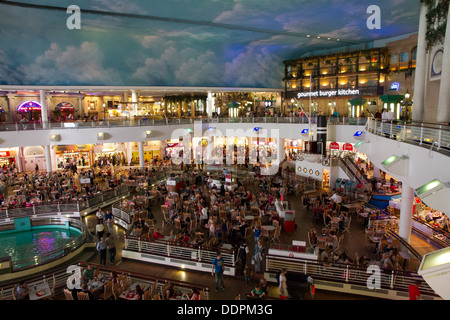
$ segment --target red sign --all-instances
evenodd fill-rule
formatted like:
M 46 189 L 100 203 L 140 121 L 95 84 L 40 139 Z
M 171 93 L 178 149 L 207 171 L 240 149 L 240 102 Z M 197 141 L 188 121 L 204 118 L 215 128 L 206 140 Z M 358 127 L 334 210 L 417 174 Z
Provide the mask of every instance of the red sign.
M 339 143 L 335 142 L 330 143 L 330 147 L 329 145 L 330 150 L 340 150 L 340 146 Z
M 353 151 L 353 147 L 352 144 L 348 143 L 345 143 L 343 146 L 343 150 L 348 151 Z
M 0 151 L 0 157 L 9 157 L 10 155 L 9 151 Z

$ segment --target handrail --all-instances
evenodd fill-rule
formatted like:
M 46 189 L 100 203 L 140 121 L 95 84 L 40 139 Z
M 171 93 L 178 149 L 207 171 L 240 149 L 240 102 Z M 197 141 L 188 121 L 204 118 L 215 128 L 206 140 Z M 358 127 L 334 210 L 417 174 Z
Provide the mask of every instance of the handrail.
M 337 283 L 346 283 L 366 287 L 368 278 L 373 273 L 369 273 L 361 266 L 350 263 L 343 263 L 337 262 L 325 263 L 321 261 L 302 258 L 288 257 L 271 254 L 267 254 L 266 259 L 266 272 L 271 273 L 278 273 L 283 267 L 289 271 L 308 275 L 312 277 L 316 283 L 318 280 Z M 408 292 L 409 285 L 414 283 L 418 280 L 422 280 L 421 276 L 414 272 L 384 269 L 385 268 L 379 267 L 380 273 L 380 283 L 382 289 L 386 289 L 404 292 Z M 422 294 L 436 297 L 438 296 L 428 285 L 425 281 L 422 281 L 420 288 Z M 369 294 L 370 290 L 366 290 L 364 294 Z M 328 290 L 333 290 L 332 285 Z
M 145 120 L 141 119 L 136 119 L 113 121 L 109 119 L 100 121 L 85 122 L 77 121 L 55 122 L 47 122 L 45 126 L 41 122 L 15 123 L 0 123 L 0 131 L 17 131 L 40 130 L 65 129 L 82 129 L 122 127 L 130 127 L 153 126 L 185 125 L 194 124 L 197 120 L 204 124 L 211 123 L 275 123 L 308 124 L 307 117 L 292 117 L 238 117 L 236 118 L 228 117 L 208 119 L 184 118 L 166 119 L 159 120 L 149 119 Z M 362 126 L 366 124 L 367 118 L 338 117 L 328 116 L 328 123 L 335 125 L 360 125 Z M 316 116 L 311 118 L 311 122 L 316 124 Z
M 392 121 L 373 119 L 368 119 L 366 126 L 366 131 L 376 135 L 381 136 L 386 138 L 429 148 L 431 149 L 436 148 L 436 151 L 443 151 L 450 152 L 450 128 L 448 124 L 432 124 L 421 122 L 414 122 Z

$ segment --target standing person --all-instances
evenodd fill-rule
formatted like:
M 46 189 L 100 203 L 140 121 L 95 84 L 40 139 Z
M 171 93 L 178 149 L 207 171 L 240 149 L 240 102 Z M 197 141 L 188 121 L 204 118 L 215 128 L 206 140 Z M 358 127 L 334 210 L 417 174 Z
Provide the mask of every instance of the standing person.
M 420 300 L 420 295 L 421 293 L 419 287 L 421 283 L 421 281 L 417 280 L 415 284 L 411 284 L 409 287 L 409 300 Z
M 38 173 L 39 169 L 39 167 L 37 163 L 35 166 L 35 172 Z
M 213 260 L 212 265 L 212 273 L 215 277 L 215 288 L 216 292 L 218 291 L 219 283 L 220 281 L 222 288 L 223 291 L 224 289 L 225 291 L 223 274 L 224 270 L 224 261 L 220 252 L 216 255 L 218 256 Z
M 280 298 L 286 299 L 289 297 L 287 287 L 287 278 L 286 280 L 287 269 L 285 268 L 283 268 L 280 275 L 279 276 L 279 284 Z
M 101 224 L 98 220 L 96 227 L 96 232 L 99 240 L 103 237 L 104 231 L 104 226 L 102 222 Z
M 263 269 L 263 259 L 265 251 L 265 249 L 261 241 L 258 241 L 257 244 L 254 249 L 254 253 L 253 258 L 255 269 L 255 273 L 261 273 Z
M 105 221 L 106 221 L 109 233 L 113 233 L 114 219 L 112 214 L 107 210 L 104 216 Z
M 107 244 L 105 240 L 105 238 L 101 238 L 97 244 L 97 246 L 96 248 L 100 255 L 100 264 L 102 265 L 106 265 L 106 264 Z
M 247 255 L 249 252 L 249 250 L 246 241 L 243 241 L 240 246 L 237 253 L 238 259 L 240 262 L 241 263 L 240 268 L 240 274 L 244 275 L 244 270 L 246 265 Z
M 111 263 L 115 263 L 115 259 L 116 251 L 115 242 L 113 236 L 110 234 L 112 233 L 107 233 L 106 237 L 107 249 L 109 254 L 109 258 Z
M 104 213 L 101 208 L 99 208 L 96 214 L 97 220 L 98 218 L 99 223 L 102 223 L 103 225 Z

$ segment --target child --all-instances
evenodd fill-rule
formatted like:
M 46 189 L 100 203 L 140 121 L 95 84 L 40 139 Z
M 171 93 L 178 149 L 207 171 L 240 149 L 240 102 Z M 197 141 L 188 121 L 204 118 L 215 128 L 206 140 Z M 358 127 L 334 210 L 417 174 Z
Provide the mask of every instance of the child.
M 246 284 L 248 285 L 248 284 L 251 280 L 252 274 L 253 276 L 253 271 L 249 265 L 246 265 L 245 269 L 244 270 L 244 276 Z

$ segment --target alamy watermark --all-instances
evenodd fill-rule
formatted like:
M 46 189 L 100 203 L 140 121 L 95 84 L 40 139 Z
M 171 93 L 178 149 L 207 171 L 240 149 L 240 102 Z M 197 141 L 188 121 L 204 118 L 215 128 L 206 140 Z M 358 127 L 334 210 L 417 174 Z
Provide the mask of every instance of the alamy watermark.
M 381 10 L 379 6 L 375 5 L 370 5 L 365 12 L 370 15 L 366 21 L 366 25 L 369 30 L 377 29 L 381 29 Z M 66 25 L 69 30 L 77 29 L 81 29 L 81 10 L 79 6 L 75 5 L 71 5 L 67 8 L 66 13 L 71 14 L 66 21 Z

